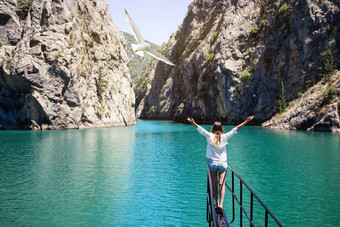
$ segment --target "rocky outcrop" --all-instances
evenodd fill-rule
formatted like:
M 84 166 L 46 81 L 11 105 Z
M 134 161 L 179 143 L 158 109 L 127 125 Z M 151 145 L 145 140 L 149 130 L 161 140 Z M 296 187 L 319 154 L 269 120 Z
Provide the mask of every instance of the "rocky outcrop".
M 286 112 L 277 115 L 267 122 L 263 123 L 263 126 L 273 129 L 307 130 L 340 132 L 340 117 L 339 119 L 340 111 L 340 73 L 336 74 L 328 81 L 322 81 L 311 88 L 299 98 L 293 101 Z
M 278 102 L 282 82 L 286 91 L 285 99 L 289 102 L 297 98 L 302 93 L 322 79 L 327 67 L 325 65 L 325 53 L 330 52 L 339 67 L 340 60 L 339 55 L 340 25 L 339 2 L 333 1 L 300 0 L 280 1 L 275 0 L 265 1 L 256 0 L 252 1 L 242 0 L 195 0 L 190 5 L 186 16 L 179 30 L 173 34 L 163 52 L 166 57 L 181 67 L 171 67 L 159 61 L 147 74 L 142 75 L 143 81 L 138 85 L 144 92 L 136 92 L 137 104 L 137 114 L 140 118 L 173 119 L 177 121 L 185 121 L 186 116 L 193 116 L 198 122 L 210 123 L 218 119 L 224 123 L 236 123 L 242 121 L 249 115 L 254 114 L 257 124 L 265 122 L 274 116 L 278 111 Z
M 107 8 L 107 2 L 103 0 L 60 0 L 54 1 L 50 0 L 34 1 L 0 0 L 0 59 L 1 63 L 0 72 L 0 124 L 2 128 L 61 129 L 130 125 L 135 123 L 134 107 L 135 99 L 127 63 L 128 59 L 126 54 L 124 37 L 112 20 Z

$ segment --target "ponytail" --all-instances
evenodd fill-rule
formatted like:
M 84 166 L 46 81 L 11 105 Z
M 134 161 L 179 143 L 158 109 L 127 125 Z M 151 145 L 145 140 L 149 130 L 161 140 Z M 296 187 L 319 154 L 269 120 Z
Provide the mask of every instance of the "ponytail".
M 221 136 L 224 132 L 222 125 L 220 122 L 215 122 L 212 127 L 211 132 L 215 134 L 214 144 L 217 146 L 220 145 L 221 141 Z
M 221 142 L 221 135 L 219 131 L 218 130 L 215 134 L 215 138 L 214 142 L 217 147 Z

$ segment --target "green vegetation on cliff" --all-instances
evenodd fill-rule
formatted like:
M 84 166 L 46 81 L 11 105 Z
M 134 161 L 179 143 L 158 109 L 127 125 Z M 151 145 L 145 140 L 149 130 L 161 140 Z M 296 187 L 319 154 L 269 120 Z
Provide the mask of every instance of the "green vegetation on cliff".
M 283 82 L 281 82 L 281 87 L 279 92 L 278 105 L 278 111 L 279 113 L 283 113 L 287 107 L 287 102 L 285 96 L 285 90 Z
M 337 65 L 330 50 L 331 49 L 327 49 L 324 54 L 323 65 L 320 69 L 321 69 L 321 71 L 320 75 L 327 80 L 328 79 L 336 72 Z

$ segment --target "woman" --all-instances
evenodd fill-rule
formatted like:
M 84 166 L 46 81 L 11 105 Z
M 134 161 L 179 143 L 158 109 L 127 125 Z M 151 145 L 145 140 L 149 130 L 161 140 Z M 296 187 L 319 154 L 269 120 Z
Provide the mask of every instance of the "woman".
M 229 132 L 224 134 L 224 131 L 220 122 L 215 122 L 212 127 L 211 132 L 207 131 L 200 126 L 196 124 L 193 118 L 187 118 L 188 121 L 196 127 L 199 133 L 206 137 L 207 141 L 207 146 L 206 157 L 209 158 L 208 164 L 212 181 L 213 190 L 213 194 L 216 202 L 216 209 L 218 213 L 223 213 L 223 203 L 225 191 L 225 175 L 228 167 L 227 162 L 227 157 L 226 146 L 230 137 L 237 133 L 237 129 L 238 130 L 249 122 L 255 117 L 249 116 L 245 121 L 234 128 Z M 217 171 L 219 175 L 219 194 L 220 200 L 218 198 L 217 175 Z

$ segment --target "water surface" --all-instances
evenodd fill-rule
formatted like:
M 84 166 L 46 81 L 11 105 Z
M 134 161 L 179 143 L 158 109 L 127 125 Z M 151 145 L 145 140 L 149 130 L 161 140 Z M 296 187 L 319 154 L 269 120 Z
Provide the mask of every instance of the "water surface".
M 53 131 L 0 131 L 0 226 L 68 226 L 81 225 L 100 226 L 104 225 L 123 226 L 206 226 L 206 180 L 207 174 L 205 152 L 206 145 L 205 138 L 198 134 L 193 126 L 164 121 L 137 121 L 137 126 L 83 130 Z M 244 127 L 228 142 L 228 162 L 259 196 L 284 226 L 340 226 L 340 189 L 340 135 L 320 132 L 286 131 L 273 131 L 258 127 Z M 230 197 L 227 193 L 225 204 L 227 215 L 230 210 Z M 255 206 L 255 213 L 263 214 L 260 207 Z M 233 126 L 224 126 L 225 131 L 231 130 Z M 237 219 L 234 226 L 238 225 Z

